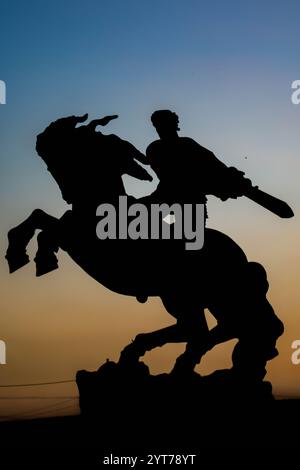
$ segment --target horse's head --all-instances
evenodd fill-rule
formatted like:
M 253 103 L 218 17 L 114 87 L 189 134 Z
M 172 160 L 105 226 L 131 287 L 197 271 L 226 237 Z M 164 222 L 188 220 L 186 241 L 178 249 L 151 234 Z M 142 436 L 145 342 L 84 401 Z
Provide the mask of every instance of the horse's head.
M 142 180 L 152 181 L 147 171 L 134 160 L 140 152 L 129 143 L 114 135 L 105 135 L 100 132 L 96 132 L 96 128 L 99 124 L 103 126 L 118 116 L 114 115 L 94 120 L 86 125 L 76 126 L 86 121 L 88 114 L 81 116 L 72 116 L 59 119 L 48 126 L 42 133 L 37 136 L 36 148 L 37 152 L 45 162 L 50 172 L 60 187 L 63 197 L 69 204 L 82 197 L 95 198 L 112 195 L 117 196 L 125 193 L 121 178 L 123 174 L 128 174 Z

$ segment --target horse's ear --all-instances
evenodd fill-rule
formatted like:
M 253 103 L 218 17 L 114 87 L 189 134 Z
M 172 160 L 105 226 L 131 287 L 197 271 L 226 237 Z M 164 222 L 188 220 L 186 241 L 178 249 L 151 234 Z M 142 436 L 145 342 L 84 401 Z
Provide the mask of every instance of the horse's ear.
M 110 116 L 106 116 L 103 118 L 97 119 L 90 121 L 90 123 L 86 126 L 89 128 L 93 130 L 95 130 L 98 125 L 105 126 L 112 120 L 118 118 L 118 115 L 108 115 Z
M 81 123 L 86 121 L 88 117 L 88 113 L 83 114 L 85 115 L 79 116 L 74 116 L 76 123 Z

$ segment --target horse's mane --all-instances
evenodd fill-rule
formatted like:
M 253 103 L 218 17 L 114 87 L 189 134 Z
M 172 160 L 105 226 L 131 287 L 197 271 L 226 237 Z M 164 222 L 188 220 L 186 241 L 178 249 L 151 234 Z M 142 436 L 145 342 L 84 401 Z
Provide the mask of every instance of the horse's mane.
M 76 200 L 86 200 L 97 202 L 104 196 L 111 194 L 118 196 L 125 193 L 121 177 L 124 172 L 141 179 L 149 179 L 148 173 L 133 160 L 139 152 L 133 145 L 114 134 L 105 135 L 100 132 L 95 132 L 95 128 L 89 125 L 76 127 L 79 119 L 74 116 L 70 117 L 59 119 L 51 124 L 41 133 L 37 136 L 36 145 L 36 151 L 46 164 L 49 171 L 59 186 L 63 197 L 68 203 L 72 203 Z M 99 178 L 101 174 L 105 174 L 100 183 Z
M 77 166 L 78 164 L 78 154 L 79 148 L 83 146 L 82 136 L 79 136 L 78 129 L 74 127 L 66 126 L 64 120 L 61 119 L 52 123 L 41 133 L 37 136 L 36 145 L 36 151 L 46 164 L 48 170 L 57 183 L 62 193 L 63 198 L 69 203 L 73 202 L 74 198 L 74 193 L 76 186 L 78 190 L 78 181 L 79 174 Z

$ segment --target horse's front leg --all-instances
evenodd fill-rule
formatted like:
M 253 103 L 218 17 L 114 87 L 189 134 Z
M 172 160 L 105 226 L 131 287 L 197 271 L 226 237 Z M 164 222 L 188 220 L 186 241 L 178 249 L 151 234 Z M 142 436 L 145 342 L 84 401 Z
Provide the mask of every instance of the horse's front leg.
M 52 231 L 56 229 L 59 220 L 40 209 L 35 209 L 27 219 L 17 226 L 11 229 L 8 233 L 8 239 L 9 243 L 5 258 L 7 259 L 9 267 L 10 273 L 15 271 L 25 265 L 29 262 L 29 257 L 26 251 L 27 245 L 34 235 L 37 229 Z
M 37 237 L 38 249 L 34 260 L 36 264 L 36 276 L 38 277 L 50 272 L 58 268 L 58 260 L 56 254 L 59 249 L 59 240 L 58 225 L 41 231 Z

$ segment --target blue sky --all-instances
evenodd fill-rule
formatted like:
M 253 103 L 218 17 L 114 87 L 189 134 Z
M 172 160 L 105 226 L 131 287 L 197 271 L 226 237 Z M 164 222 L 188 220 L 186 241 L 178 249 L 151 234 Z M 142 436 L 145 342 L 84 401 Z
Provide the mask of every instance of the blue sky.
M 120 114 L 120 119 L 111 125 L 110 129 L 129 139 L 143 149 L 154 136 L 148 118 L 154 108 L 173 107 L 183 118 L 182 130 L 206 139 L 205 144 L 213 147 L 218 141 L 220 132 L 230 132 L 229 124 L 238 131 L 240 125 L 246 128 L 263 125 L 268 133 L 268 120 L 274 119 L 278 127 L 284 106 L 289 106 L 290 82 L 297 77 L 299 60 L 298 42 L 299 30 L 298 22 L 300 6 L 296 1 L 281 2 L 195 1 L 89 1 L 30 1 L 26 2 L 6 1 L 2 2 L 0 39 L 1 51 L 1 78 L 7 82 L 7 106 L 0 108 L 2 153 L 5 161 L 6 145 L 14 155 L 14 161 L 25 169 L 33 170 L 28 155 L 32 152 L 35 134 L 56 117 L 70 113 L 89 111 L 92 117 L 111 112 Z M 5 171 L 11 168 L 11 160 L 3 162 Z
M 235 1 L 135 1 L 66 1 L 2 1 L 0 38 L 1 54 L 0 79 L 5 80 L 7 87 L 7 104 L 0 106 L 1 203 L 2 222 L 5 229 L 38 205 L 59 216 L 65 207 L 55 183 L 49 176 L 42 161 L 35 154 L 35 137 L 51 121 L 65 115 L 88 112 L 91 118 L 117 113 L 120 118 L 108 125 L 107 132 L 114 132 L 130 141 L 143 151 L 156 136 L 149 119 L 154 109 L 171 108 L 181 117 L 181 134 L 193 137 L 227 163 L 244 170 L 254 183 L 273 194 L 287 199 L 292 204 L 300 204 L 298 190 L 299 160 L 298 139 L 300 106 L 291 105 L 291 83 L 300 77 L 298 48 L 300 3 L 295 1 L 280 2 L 262 1 L 243 2 Z M 235 201 L 234 205 L 245 218 L 250 216 L 245 202 Z M 225 207 L 213 202 L 212 216 L 221 214 Z

